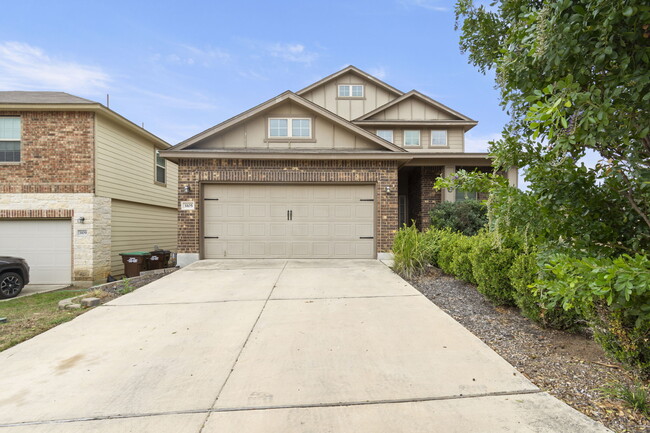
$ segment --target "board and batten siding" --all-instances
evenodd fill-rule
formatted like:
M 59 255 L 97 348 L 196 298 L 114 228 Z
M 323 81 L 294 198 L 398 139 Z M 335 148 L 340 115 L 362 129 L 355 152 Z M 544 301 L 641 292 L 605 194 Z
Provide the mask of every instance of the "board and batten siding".
M 95 147 L 96 195 L 110 198 L 172 208 L 177 209 L 178 173 L 177 165 L 167 160 L 166 185 L 155 184 L 155 148 L 153 143 L 110 120 L 98 115 L 96 121 Z
M 195 144 L 191 148 L 198 149 L 271 149 L 277 150 L 288 149 L 303 149 L 380 150 L 380 146 L 355 134 L 324 117 L 317 115 L 311 111 L 291 102 L 287 102 L 216 135 Z M 312 119 L 312 139 L 284 139 L 268 137 L 268 118 L 303 117 Z
M 119 252 L 150 251 L 157 245 L 163 249 L 177 251 L 177 208 L 168 208 L 118 200 L 111 200 L 111 275 L 116 276 L 123 275 L 124 267 Z
M 414 121 L 445 120 L 458 120 L 458 118 L 447 113 L 433 106 L 415 98 L 411 97 L 371 116 L 368 120 L 391 120 Z
M 355 119 L 380 107 L 397 98 L 398 95 L 374 84 L 353 73 L 347 73 L 333 80 L 311 90 L 300 96 L 315 103 L 333 112 L 339 116 L 349 120 Z M 364 85 L 364 98 L 338 98 L 338 84 L 360 84 Z

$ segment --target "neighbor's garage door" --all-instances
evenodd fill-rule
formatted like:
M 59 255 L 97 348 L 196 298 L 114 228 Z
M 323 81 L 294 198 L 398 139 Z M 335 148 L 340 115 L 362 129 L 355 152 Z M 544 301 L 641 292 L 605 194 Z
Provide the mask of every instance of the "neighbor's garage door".
M 30 266 L 30 283 L 37 284 L 67 284 L 71 282 L 72 242 L 70 220 L 16 220 L 8 221 L 0 221 L 0 255 L 15 256 L 25 258 Z
M 216 184 L 204 186 L 203 213 L 203 232 L 204 258 L 374 258 L 374 185 L 270 185 Z

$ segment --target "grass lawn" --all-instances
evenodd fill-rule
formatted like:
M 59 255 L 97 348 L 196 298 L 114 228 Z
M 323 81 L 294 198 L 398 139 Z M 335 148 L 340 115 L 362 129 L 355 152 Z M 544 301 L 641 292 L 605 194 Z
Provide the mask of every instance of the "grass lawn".
M 53 327 L 70 320 L 88 310 L 58 310 L 58 301 L 87 292 L 83 290 L 64 290 L 32 295 L 3 302 L 0 302 L 0 317 L 8 318 L 6 323 L 0 323 L 0 351 L 5 350 L 21 342 L 31 338 Z

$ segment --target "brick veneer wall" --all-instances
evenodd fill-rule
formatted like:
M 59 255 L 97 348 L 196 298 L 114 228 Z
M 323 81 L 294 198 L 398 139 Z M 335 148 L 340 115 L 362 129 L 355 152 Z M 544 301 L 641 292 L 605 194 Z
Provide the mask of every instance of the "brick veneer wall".
M 187 201 L 191 200 L 195 202 L 195 211 L 179 211 L 179 228 L 178 249 L 179 253 L 199 253 L 200 207 L 201 182 L 250 183 L 376 183 L 376 243 L 378 252 L 387 252 L 391 250 L 393 238 L 398 225 L 397 172 L 397 163 L 393 161 L 344 161 L 338 160 L 322 161 L 238 160 L 226 159 L 181 159 L 179 163 L 179 201 Z M 191 193 L 183 193 L 184 185 L 189 185 Z M 387 185 L 392 192 L 386 192 Z
M 1 116 L 21 116 L 21 163 L 0 163 L 0 193 L 94 193 L 94 112 L 33 112 L 29 111 L 19 112 L 0 112 Z
M 433 189 L 436 178 L 443 176 L 444 167 L 421 167 L 421 178 L 420 213 L 418 217 L 419 229 L 424 230 L 430 226 L 430 218 L 429 214 L 431 210 L 442 201 L 442 191 Z

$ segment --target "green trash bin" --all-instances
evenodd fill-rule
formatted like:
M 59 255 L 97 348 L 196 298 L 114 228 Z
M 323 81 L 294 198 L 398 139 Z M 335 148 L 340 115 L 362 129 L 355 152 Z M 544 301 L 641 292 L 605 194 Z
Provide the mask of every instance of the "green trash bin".
M 140 272 L 147 269 L 147 262 L 151 254 L 148 252 L 130 252 L 126 253 L 121 253 L 118 255 L 122 256 L 122 260 L 124 265 L 124 273 L 127 278 L 139 276 Z

